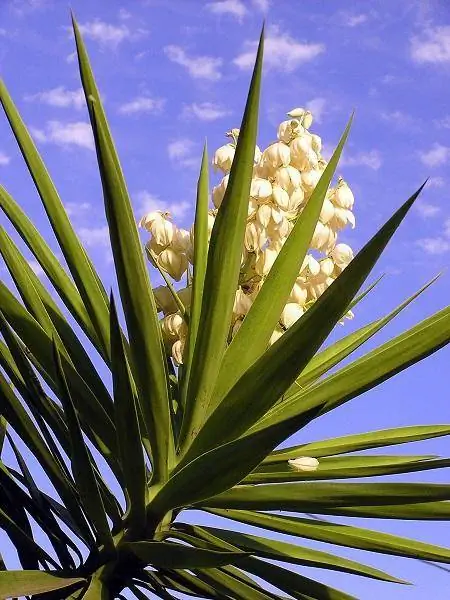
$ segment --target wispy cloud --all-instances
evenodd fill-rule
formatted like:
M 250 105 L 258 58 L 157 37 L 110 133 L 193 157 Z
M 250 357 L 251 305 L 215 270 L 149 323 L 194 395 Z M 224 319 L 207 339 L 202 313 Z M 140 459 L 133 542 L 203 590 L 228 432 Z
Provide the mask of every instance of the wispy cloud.
M 450 129 L 450 115 L 447 115 L 442 118 L 433 120 L 433 124 L 439 129 Z
M 450 158 L 450 147 L 444 146 L 436 142 L 429 151 L 422 152 L 418 153 L 423 164 L 431 168 L 440 166 L 446 163 Z
M 423 249 L 427 254 L 436 255 L 444 254 L 450 250 L 450 241 L 442 237 L 438 237 L 434 238 L 426 238 L 420 239 L 416 241 L 416 245 Z
M 445 63 L 450 62 L 450 25 L 426 29 L 420 36 L 412 36 L 410 44 L 411 56 L 414 61 L 420 64 L 429 63 Z
M 357 14 L 345 13 L 341 14 L 343 24 L 348 27 L 352 28 L 361 25 L 369 20 L 369 15 L 362 13 Z
M 263 13 L 267 13 L 270 7 L 270 0 L 252 0 L 253 5 Z
M 108 226 L 104 225 L 106 226 L 88 228 L 90 227 L 83 227 L 78 229 L 77 232 L 83 244 L 87 247 L 109 247 L 110 245 L 109 230 Z
M 241 21 L 248 11 L 244 3 L 240 0 L 219 0 L 221 1 L 210 2 L 206 4 L 206 9 L 215 14 L 222 15 L 230 15 Z
M 231 112 L 218 104 L 207 102 L 203 102 L 201 103 L 194 103 L 189 105 L 185 105 L 183 109 L 182 116 L 186 118 L 196 118 L 203 121 L 213 121 L 222 118 L 231 114 Z
M 417 119 L 406 113 L 400 110 L 394 110 L 396 111 L 385 112 L 381 112 L 380 116 L 382 120 L 399 129 L 408 129 L 415 128 L 415 129 L 419 127 Z
M 80 32 L 86 37 L 98 42 L 101 46 L 115 49 L 125 40 L 136 40 L 146 35 L 147 31 L 141 28 L 133 29 L 122 23 L 120 25 L 116 25 L 97 19 L 93 20 L 80 25 Z
M 172 216 L 180 218 L 184 216 L 188 211 L 193 210 L 193 206 L 192 202 L 184 201 L 166 203 L 157 196 L 145 190 L 141 190 L 134 195 L 137 201 L 137 209 L 136 211 L 138 218 L 150 212 L 160 210 L 169 212 Z
M 325 110 L 326 102 L 325 98 L 321 97 L 317 97 L 310 100 L 306 103 L 306 108 L 312 113 L 314 118 L 318 123 L 322 123 L 322 118 Z
M 325 45 L 321 43 L 310 43 L 297 40 L 288 33 L 281 31 L 279 27 L 274 26 L 270 28 L 265 41 L 265 66 L 270 69 L 276 70 L 289 73 L 297 69 L 300 65 L 312 60 L 325 51 Z M 233 63 L 241 69 L 249 69 L 253 67 L 255 59 L 257 47 L 257 41 L 246 41 L 244 47 L 244 51 L 235 58 Z
M 66 108 L 71 107 L 78 109 L 81 109 L 85 104 L 85 100 L 83 91 L 81 88 L 74 90 L 69 90 L 64 86 L 59 86 L 48 90 L 42 91 L 37 93 L 25 96 L 24 99 L 29 102 L 37 102 L 54 107 Z
M 4 152 L 0 151 L 0 166 L 7 166 L 10 162 L 10 157 L 6 154 Z
M 437 216 L 440 212 L 441 208 L 433 204 L 422 201 L 418 201 L 415 205 L 415 209 L 419 214 L 422 217 L 426 219 Z
M 164 99 L 160 98 L 153 98 L 149 96 L 139 96 L 121 105 L 117 111 L 121 114 L 128 115 L 140 113 L 147 113 L 158 114 L 162 111 L 165 101 Z
M 212 81 L 216 81 L 220 79 L 222 75 L 220 69 L 223 63 L 222 59 L 209 56 L 189 56 L 182 47 L 175 45 L 169 45 L 164 48 L 165 53 L 169 60 L 186 68 L 190 76 L 196 79 L 204 79 Z
M 69 217 L 75 217 L 86 216 L 87 212 L 91 210 L 91 204 L 86 202 L 71 202 L 64 205 L 66 212 Z
M 358 153 L 351 156 L 343 155 L 340 162 L 341 166 L 346 166 L 350 167 L 359 166 L 364 166 L 369 168 L 373 170 L 377 170 L 381 167 L 382 163 L 382 156 L 378 150 L 370 150 L 372 151 Z
M 43 143 L 53 143 L 63 147 L 76 146 L 92 150 L 94 149 L 94 141 L 91 128 L 89 123 L 80 121 L 74 122 L 49 121 L 44 130 L 36 128 L 31 128 L 31 132 L 36 141 Z
M 431 187 L 440 188 L 444 187 L 445 183 L 445 181 L 443 177 L 437 176 L 435 177 L 431 177 L 427 182 L 427 187 Z

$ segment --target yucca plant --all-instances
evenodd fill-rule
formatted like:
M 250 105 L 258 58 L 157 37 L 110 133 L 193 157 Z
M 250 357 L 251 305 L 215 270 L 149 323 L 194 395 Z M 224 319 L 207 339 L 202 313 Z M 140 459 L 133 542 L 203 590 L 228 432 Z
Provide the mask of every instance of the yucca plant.
M 445 346 L 450 340 L 450 311 L 447 307 L 371 352 L 328 373 L 387 324 L 418 294 L 384 317 L 319 350 L 340 318 L 365 294 L 355 296 L 422 188 L 403 204 L 306 313 L 273 344 L 267 346 L 306 253 L 350 126 L 346 129 L 335 152 L 236 335 L 229 344 L 230 322 L 239 277 L 256 136 L 264 38 L 260 43 L 229 182 L 208 243 L 208 184 L 206 151 L 201 165 L 195 218 L 192 299 L 189 310 L 172 287 L 168 286 L 188 328 L 183 364 L 177 368 L 165 350 L 145 257 L 119 161 L 81 36 L 73 22 L 80 70 L 94 136 L 122 309 L 106 291 L 69 220 L 47 170 L 3 83 L 0 87 L 0 99 L 71 274 L 64 269 L 39 232 L 4 188 L 0 188 L 0 206 L 41 266 L 77 325 L 68 319 L 3 228 L 0 234 L 0 249 L 23 303 L 0 283 L 0 361 L 0 444 L 14 453 L 18 468 L 0 462 L 0 524 L 14 545 L 23 570 L 8 570 L 1 561 L 0 598 L 27 596 L 45 599 L 112 599 L 127 589 L 139 599 L 151 596 L 173 598 L 172 592 L 205 598 L 255 599 L 284 598 L 343 600 L 351 596 L 307 577 L 307 567 L 319 567 L 392 582 L 400 580 L 376 568 L 302 545 L 302 538 L 402 557 L 450 563 L 449 549 L 354 526 L 333 524 L 326 518 L 308 518 L 308 514 L 423 520 L 450 519 L 450 485 L 410 483 L 338 483 L 331 481 L 429 470 L 449 466 L 450 460 L 416 456 L 370 455 L 357 452 L 449 435 L 450 425 L 418 426 L 369 432 L 274 450 L 307 424 Z M 229 529 L 183 523 L 185 512 L 194 509 L 229 519 Z M 112 374 L 112 393 L 102 379 L 76 331 L 77 327 L 85 334 Z M 298 544 L 233 531 L 233 521 L 298 538 Z M 43 493 L 28 467 L 28 452 L 36 458 L 54 488 L 54 494 Z M 110 490 L 114 477 L 124 493 L 123 504 Z M 269 593 L 253 576 L 282 591 Z M 121 328 L 119 315 L 123 310 L 126 328 Z M 288 564 L 304 567 L 301 575 Z M 269 561 L 288 563 L 285 568 Z

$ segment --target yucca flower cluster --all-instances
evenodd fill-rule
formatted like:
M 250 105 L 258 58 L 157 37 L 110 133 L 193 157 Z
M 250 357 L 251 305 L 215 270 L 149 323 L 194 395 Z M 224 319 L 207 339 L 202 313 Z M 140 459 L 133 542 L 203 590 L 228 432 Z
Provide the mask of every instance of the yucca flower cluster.
M 248 205 L 248 216 L 242 255 L 240 285 L 236 292 L 230 338 L 235 335 L 272 267 L 295 222 L 301 215 L 327 164 L 322 154 L 322 139 L 310 131 L 314 115 L 303 108 L 297 108 L 287 113 L 288 119 L 278 124 L 277 139 L 262 152 L 256 145 L 254 159 L 254 166 Z M 337 242 L 339 232 L 347 226 L 355 227 L 355 218 L 353 213 L 354 195 L 346 182 L 339 176 L 336 186 L 328 190 L 311 242 L 311 250 L 299 267 L 298 277 L 270 340 L 271 345 L 308 310 L 353 258 L 353 250 L 346 244 Z M 191 277 L 190 266 L 193 262 L 193 245 L 194 227 L 189 231 L 178 227 L 173 223 L 169 212 L 155 211 L 144 215 L 138 224 L 151 234 L 146 248 L 153 263 L 177 282 L 188 272 L 188 285 L 177 292 L 183 305 L 188 309 L 190 301 Z M 161 323 L 166 349 L 178 365 L 183 362 L 183 354 L 187 333 L 187 325 L 175 302 L 173 294 L 166 285 L 154 290 L 158 307 L 164 314 Z M 209 212 L 208 227 L 210 236 L 215 221 L 215 217 L 224 197 L 240 131 L 233 129 L 225 134 L 231 140 L 216 150 L 212 162 L 214 169 L 223 173 L 222 179 L 212 190 L 211 196 L 213 207 Z M 353 314 L 350 310 L 345 316 L 352 318 Z

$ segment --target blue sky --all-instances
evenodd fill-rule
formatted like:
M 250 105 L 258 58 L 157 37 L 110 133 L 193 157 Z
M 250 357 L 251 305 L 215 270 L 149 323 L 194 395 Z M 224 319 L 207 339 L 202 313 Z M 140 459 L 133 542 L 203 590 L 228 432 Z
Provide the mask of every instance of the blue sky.
M 354 322 L 345 326 L 349 331 L 386 312 L 449 264 L 450 248 L 449 168 L 450 162 L 450 105 L 447 92 L 450 72 L 450 7 L 445 0 L 420 0 L 356 2 L 313 0 L 229 0 L 205 2 L 198 0 L 99 0 L 92 2 L 73 0 L 71 4 L 84 34 L 138 217 L 149 208 L 170 209 L 179 225 L 190 227 L 201 148 L 206 137 L 211 151 L 224 143 L 224 132 L 239 125 L 261 23 L 266 18 L 267 38 L 259 138 L 261 148 L 276 138 L 276 126 L 295 106 L 309 106 L 316 118 L 311 130 L 321 136 L 327 148 L 334 146 L 353 108 L 357 109 L 355 123 L 339 171 L 355 192 L 357 228 L 341 237 L 356 250 L 427 177 L 431 178 L 420 199 L 377 266 L 374 275 L 387 274 L 379 289 L 357 308 Z M 111 258 L 92 141 L 79 82 L 70 27 L 69 5 L 59 0 L 2 0 L 0 4 L 0 73 L 35 138 L 76 227 L 107 285 L 114 285 Z M 447 379 L 449 351 L 444 351 L 317 422 L 296 438 L 296 442 L 406 424 L 448 422 L 450 413 Z M 368 561 L 416 583 L 415 588 L 393 586 L 333 573 L 321 574 L 322 580 L 369 600 L 381 596 L 398 599 L 445 598 L 450 574 L 413 561 L 367 556 Z M 0 120 L 0 180 L 50 239 L 50 229 L 5 118 Z M 377 344 L 447 304 L 450 288 L 449 274 L 445 275 L 377 340 Z M 376 523 L 382 531 L 399 533 L 442 544 L 450 538 L 448 524 Z M 445 438 L 408 449 L 412 452 L 448 454 L 449 442 Z M 445 472 L 407 477 L 411 480 L 449 481 Z M 1 265 L 1 276 L 7 279 L 6 269 Z

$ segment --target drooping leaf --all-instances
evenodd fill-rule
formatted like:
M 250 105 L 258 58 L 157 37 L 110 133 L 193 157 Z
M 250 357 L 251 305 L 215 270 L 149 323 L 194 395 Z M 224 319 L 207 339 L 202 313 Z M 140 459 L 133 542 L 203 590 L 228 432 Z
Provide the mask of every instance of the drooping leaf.
M 188 386 L 188 396 L 181 434 L 181 441 L 184 447 L 189 446 L 201 425 L 210 401 L 225 350 L 240 271 L 244 236 L 248 211 L 248 198 L 253 171 L 258 119 L 258 111 L 261 80 L 264 39 L 262 32 L 234 159 L 226 191 L 214 223 L 209 246 L 200 319 L 202 326 L 198 330 L 192 361 Z
M 78 577 L 70 577 L 53 572 L 35 571 L 2 571 L 0 574 L 0 600 L 5 600 L 9 598 L 24 596 L 28 596 L 60 589 L 78 584 L 84 584 L 86 579 Z

